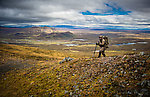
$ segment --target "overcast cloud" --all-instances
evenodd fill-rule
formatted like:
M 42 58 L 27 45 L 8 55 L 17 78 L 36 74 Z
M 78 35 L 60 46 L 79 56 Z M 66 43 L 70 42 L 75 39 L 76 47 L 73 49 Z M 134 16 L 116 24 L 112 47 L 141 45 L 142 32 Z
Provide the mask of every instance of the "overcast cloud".
M 69 25 L 82 27 L 99 28 L 115 27 L 130 28 L 136 29 L 141 28 L 141 29 L 145 28 L 149 28 L 150 30 L 150 0 L 0 0 L 0 14 L 1 12 L 0 19 L 0 25 L 52 25 Z

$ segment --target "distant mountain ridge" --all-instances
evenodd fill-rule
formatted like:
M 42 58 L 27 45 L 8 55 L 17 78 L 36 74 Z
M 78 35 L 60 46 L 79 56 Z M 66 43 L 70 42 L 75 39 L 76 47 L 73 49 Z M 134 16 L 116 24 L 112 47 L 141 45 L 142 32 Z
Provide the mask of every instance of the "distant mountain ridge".
M 8 33 L 18 32 L 31 33 L 39 33 L 43 32 L 50 33 L 54 31 L 55 29 L 56 28 L 46 27 L 37 27 L 23 28 L 14 28 L 4 27 L 0 27 L 0 33 L 5 33 L 3 32 Z
M 130 28 L 126 27 L 128 28 L 123 27 L 119 26 L 121 27 L 117 26 L 107 26 L 103 28 L 99 27 L 87 27 L 72 25 L 68 25 L 64 24 L 62 25 L 10 25 L 0 26 L 1 29 L 1 27 L 16 28 L 25 28 L 40 27 L 47 27 L 56 28 L 60 28 L 75 29 L 81 29 L 96 30 L 101 30 L 99 31 L 103 30 L 107 30 L 110 31 L 108 30 L 119 31 L 117 30 L 121 31 L 128 30 L 126 31 L 131 30 L 136 30 L 134 31 L 139 30 L 141 30 L 150 31 L 150 28 L 131 28 L 133 27 Z
M 74 34 L 68 31 L 69 32 L 63 32 L 59 33 L 61 32 L 55 32 L 47 34 L 49 33 L 43 33 L 38 36 L 39 37 L 44 37 L 48 39 L 67 39 L 75 37 L 74 36 Z
M 0 37 L 4 38 L 8 38 L 23 39 L 27 38 L 40 39 L 67 39 L 72 38 L 74 37 L 73 33 L 72 33 L 68 31 L 60 32 L 56 31 L 56 29 L 55 28 L 47 27 L 38 27 L 22 28 L 12 28 L 4 27 L 0 27 Z

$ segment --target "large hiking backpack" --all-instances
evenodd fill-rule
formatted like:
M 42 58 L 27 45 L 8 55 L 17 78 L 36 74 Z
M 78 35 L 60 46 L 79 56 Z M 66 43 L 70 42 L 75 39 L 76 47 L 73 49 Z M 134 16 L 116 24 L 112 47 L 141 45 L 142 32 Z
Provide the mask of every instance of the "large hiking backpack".
M 108 47 L 109 43 L 108 38 L 109 37 L 105 36 L 103 38 L 105 41 L 105 45 L 107 45 Z

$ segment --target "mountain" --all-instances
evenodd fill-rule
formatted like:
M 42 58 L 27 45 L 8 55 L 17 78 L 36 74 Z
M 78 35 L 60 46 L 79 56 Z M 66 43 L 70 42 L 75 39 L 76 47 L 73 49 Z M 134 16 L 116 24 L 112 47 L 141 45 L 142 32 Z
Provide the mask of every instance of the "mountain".
M 68 31 L 69 32 L 61 32 L 63 33 L 54 32 L 49 34 L 45 33 L 41 33 L 38 37 L 44 37 L 48 39 L 66 39 L 73 38 L 74 37 L 73 33 L 72 33 Z
M 19 32 L 30 33 L 38 33 L 42 32 L 49 33 L 53 32 L 55 29 L 50 27 L 37 27 L 23 28 L 12 28 L 4 27 L 0 27 L 0 33 L 15 33 Z
M 4 27 L 0 27 L 0 37 L 3 38 L 19 39 L 26 39 L 30 38 L 37 39 L 64 39 L 73 38 L 74 35 L 72 35 L 74 34 L 68 31 L 64 32 L 59 32 L 54 29 L 56 28 L 46 27 L 38 27 L 22 28 L 12 28 Z

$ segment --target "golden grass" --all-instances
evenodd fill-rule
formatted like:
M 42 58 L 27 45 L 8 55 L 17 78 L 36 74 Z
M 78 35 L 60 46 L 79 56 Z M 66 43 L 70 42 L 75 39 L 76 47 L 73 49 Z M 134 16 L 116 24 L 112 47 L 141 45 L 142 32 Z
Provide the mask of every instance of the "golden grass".
M 75 47 L 95 47 L 95 45 L 93 44 L 89 44 L 87 45 L 79 45 Z
M 100 62 L 102 65 L 102 61 L 98 59 L 92 60 L 94 59 L 76 59 L 73 61 L 62 64 L 48 64 L 42 63 L 33 67 L 28 68 L 20 70 L 12 71 L 8 72 L 3 78 L 0 82 L 0 89 L 1 93 L 0 96 L 11 97 L 22 96 L 26 97 L 33 96 L 46 96 L 44 97 L 51 96 L 57 97 L 64 96 L 69 96 L 71 92 L 76 91 L 78 91 L 78 89 L 83 90 L 76 93 L 83 95 L 82 96 L 89 94 L 95 96 L 100 95 L 98 96 L 103 96 L 105 95 L 110 96 L 110 94 L 108 94 L 101 88 L 105 85 L 106 86 L 111 86 L 109 91 L 112 91 L 112 94 L 117 92 L 113 89 L 116 89 L 111 85 L 112 83 L 108 80 L 114 76 L 114 74 L 110 75 L 106 77 L 102 77 L 105 75 L 103 73 L 98 75 L 94 80 L 93 77 L 86 77 L 86 75 L 94 74 L 93 72 L 99 71 L 100 70 L 96 67 Z M 103 80 L 103 84 L 99 83 L 99 79 Z M 94 91 L 99 91 L 99 93 L 97 94 L 93 94 Z M 90 63 L 90 67 L 86 66 Z M 107 51 L 110 52 L 117 52 L 115 51 Z M 83 73 L 85 69 L 87 72 Z M 92 79 L 94 81 L 89 81 Z M 83 78 L 83 81 L 80 79 Z
M 80 85 L 79 89 L 82 90 L 79 94 L 84 95 L 88 94 L 97 96 L 92 92 L 86 92 L 86 90 L 87 86 L 89 91 L 99 91 L 99 96 L 106 95 L 110 96 L 107 94 L 103 90 L 99 89 L 98 79 L 102 78 L 102 80 L 103 80 L 105 85 L 111 85 L 111 83 L 108 83 L 109 78 L 103 78 L 101 77 L 105 75 L 104 74 L 100 75 L 99 76 L 95 78 L 95 80 L 91 82 L 92 77 L 81 81 L 77 80 L 81 77 L 84 78 L 85 75 L 88 75 L 94 71 L 98 70 L 100 70 L 95 67 L 96 66 L 100 63 L 102 64 L 102 62 L 106 59 L 104 58 L 101 59 L 105 59 L 104 60 L 96 59 L 98 58 L 93 59 L 91 58 L 93 54 L 93 51 L 89 51 L 89 50 L 94 48 L 95 45 L 87 45 L 72 47 L 68 47 L 64 48 L 70 50 L 51 50 L 41 49 L 37 47 L 32 47 L 15 45 L 7 44 L 0 44 L 0 54 L 2 55 L 0 61 L 4 63 L 6 61 L 8 61 L 8 59 L 14 60 L 14 62 L 18 60 L 22 60 L 23 61 L 27 59 L 27 60 L 34 60 L 36 61 L 33 66 L 30 67 L 17 70 L 18 69 L 11 70 L 6 73 L 1 77 L 0 84 L 0 96 L 5 97 L 15 97 L 20 96 L 20 97 L 39 96 L 54 96 L 58 97 L 63 96 L 67 96 L 71 95 L 65 92 L 69 90 L 69 93 L 75 91 L 74 86 Z M 109 58 L 109 56 L 113 56 L 122 55 L 130 53 L 135 53 L 133 52 L 120 50 L 122 51 L 112 50 L 108 50 L 110 49 L 106 50 L 106 54 Z M 58 64 L 58 62 L 62 60 L 65 57 L 69 57 L 74 58 L 74 60 L 70 62 L 66 62 L 62 64 Z M 87 65 L 90 64 L 92 70 L 88 69 L 90 67 L 83 65 Z M 95 53 L 96 58 L 98 55 L 98 53 Z M 29 64 L 33 64 L 29 61 L 28 65 Z M 90 84 L 93 87 L 88 87 Z M 84 71 L 85 70 L 88 72 L 84 73 Z M 116 91 L 112 91 L 113 94 Z M 83 70 L 80 69 L 81 66 Z M 3 57 L 3 61 L 1 61 L 2 59 Z M 100 84 L 101 86 L 102 88 L 102 84 Z M 19 64 L 22 65 L 22 63 Z
M 63 56 L 64 58 L 64 54 L 60 52 L 51 50 L 48 50 L 40 49 L 36 47 L 32 47 L 22 46 L 7 44 L 0 44 L 1 53 L 2 53 L 6 52 L 4 53 L 9 54 L 13 56 L 17 56 L 23 58 L 29 58 L 33 59 L 31 58 L 40 59 L 45 59 L 43 60 L 47 59 L 48 60 L 52 58 L 53 59 L 62 59 Z

